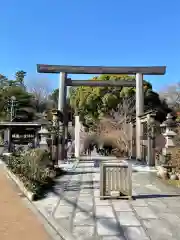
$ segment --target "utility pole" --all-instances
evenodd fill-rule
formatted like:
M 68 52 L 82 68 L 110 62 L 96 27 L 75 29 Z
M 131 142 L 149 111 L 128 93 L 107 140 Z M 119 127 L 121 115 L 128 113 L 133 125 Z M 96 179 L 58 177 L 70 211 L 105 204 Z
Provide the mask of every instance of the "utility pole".
M 15 116 L 15 112 L 16 100 L 15 96 L 12 96 L 8 102 L 8 103 L 10 107 L 10 122 L 12 122 Z M 12 130 L 11 125 L 8 130 L 8 152 L 11 152 L 11 148 L 12 134 Z

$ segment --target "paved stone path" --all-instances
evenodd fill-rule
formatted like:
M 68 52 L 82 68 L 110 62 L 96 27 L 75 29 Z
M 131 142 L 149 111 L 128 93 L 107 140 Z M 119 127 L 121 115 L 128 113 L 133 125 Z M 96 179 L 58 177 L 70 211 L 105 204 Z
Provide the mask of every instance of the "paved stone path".
M 80 161 L 75 171 L 66 175 L 59 179 L 53 193 L 49 194 L 46 199 L 39 201 L 35 203 L 36 207 L 45 215 L 53 220 L 60 232 L 63 230 L 68 232 L 66 239 L 93 240 L 138 240 L 176 240 L 180 239 L 180 195 L 178 196 L 178 189 L 167 186 L 158 180 L 152 172 L 133 172 L 133 192 L 137 200 L 99 200 L 99 168 L 94 168 L 93 161 Z

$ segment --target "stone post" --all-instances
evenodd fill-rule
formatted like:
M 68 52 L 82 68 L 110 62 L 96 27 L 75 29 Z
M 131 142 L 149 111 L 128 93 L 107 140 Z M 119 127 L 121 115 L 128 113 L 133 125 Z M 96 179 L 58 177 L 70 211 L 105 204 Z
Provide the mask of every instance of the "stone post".
M 129 125 L 130 125 L 130 151 L 128 152 L 130 152 L 129 156 L 132 160 L 133 156 L 133 124 L 131 121 Z
M 139 73 L 137 73 L 136 76 L 136 159 L 140 160 L 142 159 L 141 144 L 141 137 L 143 133 L 142 131 L 143 131 L 141 123 L 140 115 L 143 114 L 144 108 L 144 101 L 143 84 L 143 74 Z
M 75 116 L 75 157 L 78 158 L 80 157 L 80 130 L 81 126 L 79 118 L 79 116 Z
M 52 158 L 54 165 L 54 166 L 58 166 L 58 152 L 59 148 L 58 147 L 59 141 L 56 140 L 59 138 L 59 133 L 58 135 L 59 129 L 59 125 L 58 110 L 52 110 L 52 130 L 51 137 L 52 147 L 51 145 Z
M 136 127 L 135 123 L 131 124 L 133 125 L 133 132 L 132 145 L 132 158 L 136 158 Z
M 152 123 L 153 119 L 151 117 L 149 113 L 147 116 L 147 162 L 148 166 L 154 166 L 155 162 L 153 151 L 152 144 L 152 126 L 153 128 Z

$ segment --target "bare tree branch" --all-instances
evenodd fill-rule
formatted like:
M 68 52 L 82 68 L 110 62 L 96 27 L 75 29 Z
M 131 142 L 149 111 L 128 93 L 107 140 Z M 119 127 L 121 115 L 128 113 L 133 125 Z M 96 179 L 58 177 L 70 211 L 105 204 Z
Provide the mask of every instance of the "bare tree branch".
M 97 130 L 100 137 L 103 138 L 107 138 L 114 139 L 115 145 L 121 150 L 127 153 L 129 148 L 130 138 L 130 128 L 129 124 L 133 117 L 135 113 L 135 95 L 131 97 L 123 98 L 117 109 L 117 111 L 112 111 L 109 117 L 104 118 L 100 120 Z
M 132 120 L 132 116 L 133 118 L 135 114 L 135 95 L 134 95 L 130 97 L 127 97 L 123 98 L 122 102 L 118 105 L 117 110 L 114 114 L 113 118 L 120 124 L 125 121 L 128 122 Z
M 180 109 L 180 83 L 176 83 L 178 84 L 171 85 L 164 91 L 160 93 L 160 97 L 161 99 L 166 101 L 169 107 L 175 109 L 173 110 L 177 110 Z
M 38 112 L 42 112 L 46 107 L 49 103 L 50 105 L 49 95 L 51 91 L 49 82 L 47 81 L 49 80 L 43 80 L 43 79 L 41 80 L 31 81 L 30 85 L 29 83 L 28 86 L 28 90 L 34 97 L 34 103 L 36 106 Z

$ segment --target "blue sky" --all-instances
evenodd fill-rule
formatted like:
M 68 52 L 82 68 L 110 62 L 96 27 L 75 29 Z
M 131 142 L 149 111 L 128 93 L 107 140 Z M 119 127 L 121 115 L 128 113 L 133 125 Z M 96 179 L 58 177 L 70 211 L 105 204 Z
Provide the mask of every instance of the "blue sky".
M 50 75 L 36 74 L 36 63 L 71 65 L 102 65 L 129 66 L 148 65 L 167 65 L 167 72 L 165 76 L 146 76 L 145 78 L 153 83 L 153 87 L 158 90 L 171 83 L 180 81 L 179 65 L 180 65 L 180 0 L 167 1 L 155 0 L 113 0 L 109 1 L 105 0 L 35 0 L 28 1 L 16 0 L 1 1 L 0 10 L 1 10 L 0 19 L 0 73 L 6 75 L 11 78 L 17 70 L 23 70 L 28 72 L 27 82 L 43 81 L 43 79 L 48 79 L 49 86 L 53 88 L 58 86 L 58 75 Z M 82 75 L 73 77 L 77 78 L 88 78 Z

